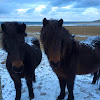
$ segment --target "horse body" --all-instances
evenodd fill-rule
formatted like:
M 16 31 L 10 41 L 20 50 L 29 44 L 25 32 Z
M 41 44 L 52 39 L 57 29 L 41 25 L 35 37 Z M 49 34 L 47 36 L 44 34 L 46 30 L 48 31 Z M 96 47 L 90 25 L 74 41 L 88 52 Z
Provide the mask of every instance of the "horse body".
M 93 49 L 94 49 L 96 45 L 96 43 L 100 41 L 100 36 L 92 36 L 80 42 L 83 43 L 87 44 L 91 47 L 93 47 Z M 93 81 L 92 79 L 92 84 L 95 84 L 96 82 L 96 80 L 97 82 L 100 76 L 100 69 L 95 72 L 91 74 L 94 74 Z M 98 64 L 98 66 L 99 66 L 99 65 Z
M 95 72 L 99 67 L 100 65 L 99 60 L 100 62 L 100 56 L 98 51 L 100 51 L 100 49 L 99 48 L 95 49 L 91 47 L 90 47 L 87 45 L 81 43 L 77 48 L 78 48 L 78 53 L 77 57 L 78 55 L 77 60 L 79 61 L 76 61 L 77 63 L 76 67 L 77 65 L 77 72 L 76 72 L 78 75 L 91 73 L 91 72 Z
M 100 65 L 100 56 L 99 56 L 97 51 L 91 47 L 89 47 L 86 45 L 82 43 L 76 42 L 76 44 L 72 46 L 76 47 L 72 49 L 74 50 L 72 51 L 70 57 L 69 56 L 65 56 L 65 58 L 62 58 L 66 60 L 64 61 L 60 61 L 62 62 L 60 66 L 62 66 L 57 68 L 57 69 L 52 67 L 55 73 L 56 72 L 58 76 L 59 72 L 61 77 L 61 74 L 64 78 L 66 74 L 69 73 L 69 69 L 71 69 L 71 73 L 73 69 L 75 75 L 79 75 L 88 74 L 92 72 L 92 73 L 95 72 L 96 72 Z M 70 65 L 70 63 L 75 65 L 74 66 Z M 67 60 L 68 58 L 68 62 Z M 68 73 L 67 71 L 68 69 Z M 70 68 L 71 67 L 73 68 Z
M 33 45 L 31 47 L 29 44 L 25 43 L 25 39 L 26 33 L 25 34 L 26 25 L 24 24 L 19 24 L 16 22 L 5 22 L 7 23 L 2 23 L 1 27 L 3 32 L 2 37 L 2 45 L 4 49 L 5 50 L 9 53 L 8 54 L 6 62 L 6 66 L 9 73 L 14 82 L 15 87 L 16 91 L 16 96 L 15 100 L 20 100 L 21 96 L 21 78 L 25 78 L 26 80 L 27 85 L 28 87 L 30 100 L 33 98 L 34 98 L 33 88 L 32 85 L 32 81 L 35 81 L 35 68 L 39 65 L 41 61 L 42 55 L 39 44 L 39 41 L 37 39 L 33 41 L 32 42 Z M 34 43 L 35 41 L 35 45 Z M 37 44 L 39 45 L 36 45 Z
M 96 45 L 96 47 L 94 49 L 90 46 L 83 44 L 85 43 L 80 43 L 80 42 L 75 40 L 73 36 L 69 33 L 70 32 L 63 27 L 62 28 L 63 21 L 62 19 L 58 21 L 59 20 L 47 20 L 45 17 L 43 21 L 43 26 L 41 32 L 41 41 L 42 41 L 45 52 L 49 60 L 49 62 L 53 70 L 56 74 L 58 77 L 60 85 L 61 91 L 61 92 L 57 99 L 60 100 L 64 98 L 65 94 L 65 87 L 67 83 L 68 93 L 69 91 L 68 100 L 74 100 L 73 92 L 73 88 L 74 84 L 75 75 L 79 75 L 91 73 L 97 71 L 100 66 L 100 53 L 99 55 L 100 50 L 99 45 Z

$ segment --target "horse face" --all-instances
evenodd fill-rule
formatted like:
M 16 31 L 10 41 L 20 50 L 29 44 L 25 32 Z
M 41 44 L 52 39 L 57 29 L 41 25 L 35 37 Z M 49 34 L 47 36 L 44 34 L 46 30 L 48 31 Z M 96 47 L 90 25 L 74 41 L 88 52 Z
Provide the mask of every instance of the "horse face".
M 60 66 L 60 46 L 58 42 L 57 46 L 53 47 L 51 46 L 48 51 L 48 57 L 50 64 L 52 68 L 55 68 Z
M 21 73 L 23 71 L 24 67 L 23 60 L 24 60 L 25 48 L 25 44 L 17 44 L 19 45 L 11 46 L 13 51 L 12 51 L 8 49 L 8 53 L 11 60 L 13 71 L 16 73 Z M 18 42 L 18 41 L 17 40 L 17 42 Z M 15 46 L 16 46 L 16 47 L 15 48 Z
M 3 23 L 1 26 L 3 33 L 3 45 L 4 49 L 8 52 L 8 55 L 10 59 L 12 66 L 13 71 L 16 73 L 20 73 L 22 72 L 24 68 L 23 59 L 24 59 L 25 47 L 24 36 L 27 34 L 25 33 L 26 25 L 24 24 L 19 24 L 15 22 L 10 22 L 8 23 Z
M 51 21 L 46 19 L 45 17 L 43 20 L 43 27 L 41 31 L 41 39 L 44 46 L 44 49 L 47 56 L 49 60 L 50 64 L 52 68 L 56 68 L 56 67 L 60 66 L 60 61 L 61 63 L 60 59 L 61 61 L 61 42 L 62 34 L 58 34 L 62 29 L 63 20 L 61 18 L 59 21 L 55 20 L 51 20 Z

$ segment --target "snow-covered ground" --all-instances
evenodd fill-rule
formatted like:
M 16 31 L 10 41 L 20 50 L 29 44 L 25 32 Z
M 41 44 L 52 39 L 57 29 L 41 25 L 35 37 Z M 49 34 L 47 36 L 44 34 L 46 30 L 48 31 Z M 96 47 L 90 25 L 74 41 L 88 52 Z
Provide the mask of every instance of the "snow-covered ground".
M 56 100 L 56 99 L 60 92 L 59 82 L 57 77 L 55 73 L 52 70 L 48 62 L 48 60 L 45 54 L 43 53 L 42 53 L 43 55 L 42 60 L 40 64 L 36 69 L 35 71 L 36 79 L 36 83 L 33 83 L 34 92 L 35 98 L 32 100 Z M 91 84 L 92 82 L 92 77 L 89 73 L 88 75 L 77 75 L 75 81 L 74 88 L 74 92 L 75 100 L 100 100 L 100 94 L 99 85 L 96 83 L 95 85 Z M 7 53 L 0 48 L 0 70 L 1 82 L 2 90 L 3 100 L 14 100 L 15 96 L 15 90 L 13 82 L 9 75 L 9 74 L 6 69 L 5 61 L 7 54 Z M 22 79 L 22 95 L 21 100 L 29 100 L 28 93 L 27 85 L 26 84 L 25 79 Z M 66 89 L 66 96 L 64 100 L 68 99 L 67 98 L 68 93 L 67 91 L 67 87 Z

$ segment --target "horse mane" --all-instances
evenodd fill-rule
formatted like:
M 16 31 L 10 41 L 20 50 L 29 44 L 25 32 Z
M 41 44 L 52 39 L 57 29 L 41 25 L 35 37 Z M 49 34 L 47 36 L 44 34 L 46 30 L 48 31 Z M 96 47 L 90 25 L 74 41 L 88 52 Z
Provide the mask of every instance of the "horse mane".
M 59 27 L 57 23 L 59 21 L 57 20 L 51 20 L 53 19 L 47 21 L 49 21 L 49 25 L 48 23 L 47 25 L 44 29 L 44 25 L 41 30 L 41 34 L 42 32 L 43 34 L 42 33 L 41 36 L 42 38 L 42 35 L 44 35 L 43 31 L 43 30 L 48 33 L 50 34 L 46 34 L 46 32 L 44 38 L 47 37 L 45 38 L 49 37 L 49 41 L 51 37 L 52 38 L 55 36 L 59 36 L 57 38 L 63 35 L 66 36 L 67 35 L 71 36 L 72 35 L 68 32 L 70 31 L 66 29 L 62 26 L 63 27 Z M 62 34 L 60 34 L 61 31 Z M 47 38 L 47 40 L 48 40 L 48 39 Z
M 4 25 L 5 25 L 5 30 L 7 31 L 3 32 L 5 31 L 2 32 L 4 33 L 10 33 L 10 35 L 16 33 L 12 31 L 15 31 L 19 24 L 16 22 L 5 22 L 3 23 L 2 22 L 1 28 L 3 24 Z M 3 34 L 3 35 L 4 35 L 5 34 Z
M 50 19 L 52 20 L 48 20 L 48 24 L 47 25 L 42 27 L 41 32 L 41 36 L 40 37 L 43 44 L 45 46 L 46 43 L 46 48 L 48 48 L 49 44 L 53 42 L 51 41 L 58 41 L 54 39 L 56 38 L 55 37 L 59 40 L 68 38 L 69 37 L 71 38 L 69 39 L 74 39 L 72 35 L 70 34 L 69 30 L 65 29 L 66 28 L 62 26 L 61 28 L 58 24 L 58 20 L 56 20 Z
M 26 25 L 25 24 L 21 24 L 17 22 L 5 22 L 1 24 L 1 28 L 2 28 L 2 34 L 1 37 L 2 37 L 2 40 L 1 43 L 2 43 L 2 47 L 4 50 L 7 50 L 7 40 L 9 39 L 10 41 L 11 39 L 14 40 L 15 42 L 16 38 L 18 39 L 21 36 L 24 37 L 24 36 L 27 36 L 27 34 L 25 32 Z M 25 26 L 24 26 L 25 25 Z

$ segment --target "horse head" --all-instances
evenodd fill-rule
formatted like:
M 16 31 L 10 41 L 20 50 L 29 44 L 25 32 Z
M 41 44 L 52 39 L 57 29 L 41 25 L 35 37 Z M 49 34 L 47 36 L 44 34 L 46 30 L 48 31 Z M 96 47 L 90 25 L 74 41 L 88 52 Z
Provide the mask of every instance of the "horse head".
M 2 42 L 4 50 L 6 50 L 8 52 L 8 56 L 10 59 L 10 63 L 11 61 L 13 71 L 17 73 L 21 73 L 23 71 L 24 67 L 23 61 L 24 57 L 25 47 L 25 42 L 24 38 L 26 35 L 25 31 L 26 27 L 27 26 L 23 23 L 24 24 L 20 24 L 16 22 L 4 22 L 6 23 L 2 23 L 1 26 L 3 34 L 2 35 Z
M 47 56 L 49 60 L 50 64 L 52 68 L 56 68 L 56 67 L 60 66 L 61 60 L 65 55 L 66 49 L 72 48 L 71 47 L 71 43 L 68 38 L 71 37 L 69 38 L 74 38 L 73 36 L 69 34 L 68 30 L 64 30 L 66 29 L 62 26 L 63 24 L 63 19 L 57 20 L 47 20 L 45 17 L 43 20 L 43 26 L 41 31 L 41 35 L 40 37 L 43 44 L 44 49 Z

